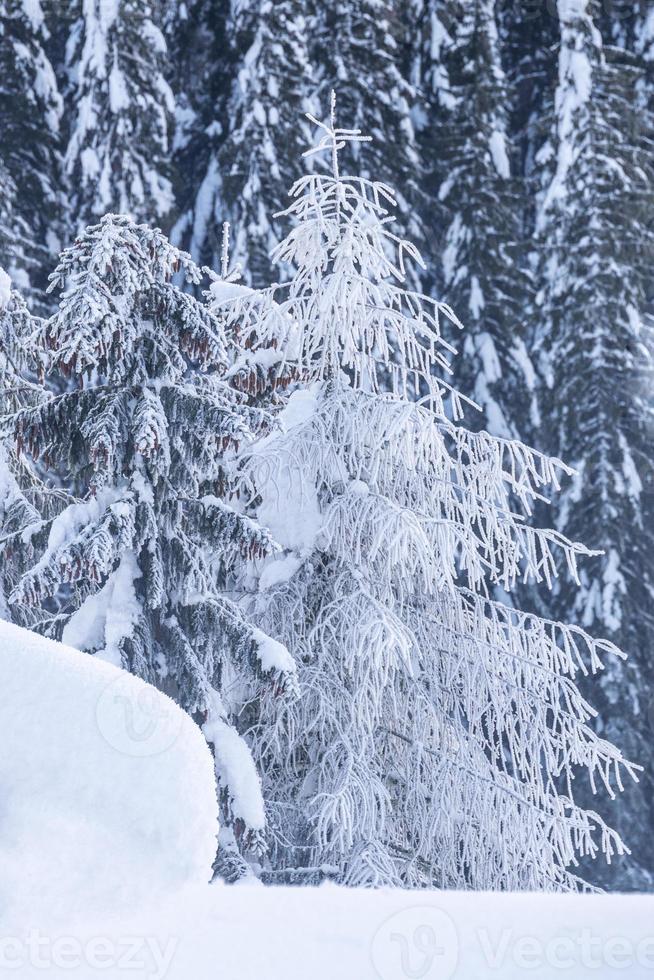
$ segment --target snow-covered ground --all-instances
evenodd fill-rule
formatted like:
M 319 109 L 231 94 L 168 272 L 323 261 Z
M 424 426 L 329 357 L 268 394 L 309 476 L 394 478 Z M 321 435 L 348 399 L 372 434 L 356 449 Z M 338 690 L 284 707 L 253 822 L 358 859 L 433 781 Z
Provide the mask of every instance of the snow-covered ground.
M 24 918 L 20 923 L 0 921 L 0 977 L 8 961 L 22 968 L 13 975 L 38 980 L 44 972 L 57 978 L 80 977 L 85 980 L 130 977 L 146 980 L 388 980 L 530 980 L 650 980 L 654 975 L 654 899 L 647 897 L 593 897 L 352 890 L 328 885 L 318 888 L 207 885 L 181 889 L 131 911 L 94 918 L 58 919 L 56 926 L 42 918 Z
M 0 975 L 22 977 L 133 978 L 156 980 L 401 980 L 484 980 L 619 978 L 638 980 L 654 977 L 654 897 L 593 897 L 350 890 L 328 885 L 315 889 L 268 888 L 255 884 L 230 887 L 208 883 L 217 823 L 211 758 L 198 729 L 170 700 L 110 665 L 0 621 Z

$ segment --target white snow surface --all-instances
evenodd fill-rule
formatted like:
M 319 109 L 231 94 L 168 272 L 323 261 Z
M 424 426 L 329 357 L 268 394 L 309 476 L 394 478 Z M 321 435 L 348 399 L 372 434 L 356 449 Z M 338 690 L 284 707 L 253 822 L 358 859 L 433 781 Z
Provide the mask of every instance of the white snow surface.
M 133 907 L 153 894 L 209 881 L 215 851 L 218 820 L 212 757 L 199 728 L 172 700 L 124 670 L 0 620 L 0 734 L 0 914 L 25 925 L 45 916 L 51 921 Z
M 2 932 L 8 955 L 23 969 L 12 973 L 24 980 L 38 980 L 43 977 L 122 980 L 313 980 L 404 980 L 414 976 L 427 980 L 611 980 L 649 980 L 654 962 L 654 898 L 635 896 L 563 896 L 527 894 L 347 889 L 328 884 L 315 888 L 264 887 L 254 884 L 231 886 L 217 884 L 188 888 L 143 907 L 137 914 L 94 922 L 88 919 L 57 931 L 33 924 L 32 947 L 38 938 L 40 965 L 34 965 L 27 938 Z
M 217 823 L 211 758 L 204 739 L 188 717 L 165 696 L 113 666 L 0 621 L 0 729 L 3 739 L 0 767 L 0 969 L 24 980 L 55 978 L 165 980 L 399 980 L 411 976 L 437 980 L 523 979 L 573 980 L 646 980 L 654 969 L 654 896 L 571 896 L 348 889 L 329 884 L 316 888 L 274 888 L 251 882 L 237 886 L 208 883 Z

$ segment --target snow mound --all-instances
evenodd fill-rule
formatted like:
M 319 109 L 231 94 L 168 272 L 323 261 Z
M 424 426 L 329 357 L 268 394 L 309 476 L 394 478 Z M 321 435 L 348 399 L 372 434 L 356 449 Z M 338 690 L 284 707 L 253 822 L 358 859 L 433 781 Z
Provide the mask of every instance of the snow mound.
M 218 824 L 212 757 L 199 729 L 172 700 L 123 670 L 0 620 L 0 727 L 3 742 L 0 764 L 0 905 L 15 921 L 34 922 L 43 911 L 51 922 L 54 909 L 64 918 L 129 908 L 157 892 L 205 883 L 210 878 Z

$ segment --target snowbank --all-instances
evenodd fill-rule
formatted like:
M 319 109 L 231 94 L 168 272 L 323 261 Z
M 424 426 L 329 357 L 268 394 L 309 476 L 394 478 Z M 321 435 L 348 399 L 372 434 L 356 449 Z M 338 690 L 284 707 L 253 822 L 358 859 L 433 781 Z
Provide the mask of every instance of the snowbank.
M 347 889 L 330 885 L 314 888 L 233 887 L 212 885 L 192 898 L 183 910 L 177 902 L 142 923 L 141 935 L 156 939 L 161 960 L 167 950 L 170 958 L 165 980 L 363 980 L 528 980 L 619 980 L 650 980 L 654 974 L 654 898 L 423 892 L 393 890 Z
M 184 890 L 132 916 L 75 927 L 63 932 L 40 930 L 31 942 L 16 936 L 10 954 L 21 967 L 20 980 L 36 980 L 44 975 L 60 978 L 158 980 L 406 980 L 411 977 L 426 980 L 534 980 L 651 980 L 654 969 L 654 898 L 381 891 L 348 889 L 328 885 L 320 888 L 276 888 L 251 885 L 227 886 L 214 884 Z M 40 966 L 36 965 L 35 944 L 38 937 Z
M 127 909 L 155 893 L 208 881 L 215 852 L 217 815 L 212 758 L 199 729 L 169 698 L 122 670 L 0 620 L 0 906 L 14 922 L 32 923 L 55 914 L 67 921 L 79 914 L 99 914 L 106 909 Z
M 318 888 L 267 888 L 255 883 L 233 886 L 207 883 L 214 850 L 217 821 L 212 761 L 199 729 L 169 699 L 113 666 L 0 621 L 0 973 L 31 980 L 46 977 L 109 980 L 251 980 L 468 980 L 610 980 L 621 977 L 638 980 L 654 977 L 654 897 L 526 895 L 355 890 L 328 885 Z

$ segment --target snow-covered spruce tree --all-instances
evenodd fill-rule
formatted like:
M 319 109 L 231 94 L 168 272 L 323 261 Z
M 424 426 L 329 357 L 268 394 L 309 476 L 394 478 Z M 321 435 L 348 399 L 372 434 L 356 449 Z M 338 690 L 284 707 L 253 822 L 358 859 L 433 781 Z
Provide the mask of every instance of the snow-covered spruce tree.
M 418 102 L 415 88 L 410 82 L 410 45 L 413 41 L 414 25 L 407 3 L 396 0 L 334 0 L 328 4 L 320 4 L 313 57 L 318 81 L 317 92 L 321 105 L 328 104 L 330 89 L 339 92 L 340 109 L 354 127 L 372 135 L 374 142 L 369 151 L 359 159 L 356 146 L 352 148 L 359 173 L 366 178 L 374 175 L 398 188 L 398 200 L 407 234 L 421 247 L 426 244 L 423 217 L 428 205 L 421 192 L 421 159 L 414 126 L 414 112 Z M 422 270 L 416 269 L 410 273 L 418 278 Z
M 522 207 L 526 231 L 531 235 L 533 231 L 536 195 L 531 180 L 534 170 L 534 157 L 542 142 L 542 133 L 547 97 L 553 88 L 552 80 L 556 77 L 556 59 L 554 53 L 558 40 L 558 22 L 554 14 L 555 0 L 544 2 L 540 0 L 497 0 L 497 15 L 502 63 L 507 74 L 506 85 L 508 91 L 509 139 L 512 150 L 511 154 L 512 170 L 524 180 Z
M 75 232 L 110 210 L 128 213 L 141 220 L 160 220 L 170 212 L 173 203 L 169 174 L 169 135 L 174 107 L 173 95 L 164 77 L 165 40 L 154 20 L 152 0 L 76 0 L 80 10 L 67 45 L 71 84 L 66 97 L 71 109 L 71 121 L 65 162 L 70 191 L 70 224 Z
M 495 0 L 433 0 L 422 5 L 426 32 L 421 69 L 422 83 L 428 102 L 420 137 L 431 194 L 441 205 L 431 207 L 431 235 L 439 243 L 440 283 L 444 299 L 465 318 L 466 330 L 461 357 L 454 365 L 456 386 L 473 396 L 483 411 L 473 423 L 503 437 L 524 436 L 538 423 L 534 369 L 529 356 L 530 342 L 523 327 L 530 288 L 522 229 L 524 204 L 522 183 L 511 171 L 509 132 L 509 90 L 501 59 Z
M 175 96 L 175 131 L 173 143 L 173 175 L 177 218 L 171 230 L 171 240 L 189 251 L 195 261 L 215 267 L 220 238 L 219 223 L 225 219 L 219 199 L 220 184 L 217 154 L 226 137 L 226 106 L 235 70 L 234 55 L 228 34 L 229 4 L 219 0 L 177 0 L 166 5 L 163 27 L 169 52 L 168 77 Z
M 654 744 L 648 715 L 653 692 L 652 674 L 654 570 L 653 423 L 652 377 L 651 258 L 653 253 L 654 173 L 651 145 L 652 120 L 637 94 L 640 72 L 604 48 L 594 20 L 600 5 L 588 0 L 559 0 L 560 42 L 551 131 L 537 157 L 542 179 L 538 228 L 541 256 L 541 366 L 547 385 L 542 397 L 548 420 L 546 449 L 571 461 L 579 473 L 556 502 L 555 522 L 561 532 L 593 542 L 605 555 L 582 571 L 579 591 L 560 581 L 547 608 L 557 617 L 575 617 L 587 628 L 607 634 L 631 654 L 623 675 L 612 664 L 598 687 L 600 713 L 596 728 L 602 736 L 616 740 L 645 766 L 645 775 L 639 787 L 630 787 L 614 816 L 619 829 L 634 842 L 634 856 L 600 879 L 615 888 L 651 888 L 654 881 L 654 846 L 651 829 L 654 813 Z
M 21 573 L 20 556 L 22 549 L 17 550 L 12 547 L 13 541 L 31 527 L 40 522 L 40 515 L 26 495 L 22 491 L 18 482 L 15 464 L 16 460 L 10 453 L 4 443 L 0 441 L 0 619 L 15 621 L 23 625 L 30 625 L 29 620 L 24 621 L 19 611 L 10 609 L 6 598 L 12 591 Z M 5 384 L 5 379 L 0 376 L 0 385 Z
M 59 136 L 61 101 L 52 67 L 43 47 L 47 36 L 40 0 L 0 0 L 0 225 L 0 261 L 26 296 L 32 301 L 42 300 L 53 255 L 58 251 L 62 205 Z
M 232 359 L 226 376 L 230 384 L 246 398 L 249 405 L 263 407 L 275 413 L 280 407 L 280 393 L 286 392 L 290 384 L 298 380 L 298 371 L 292 359 L 298 345 L 297 328 L 275 301 L 270 291 L 255 290 L 240 282 L 240 263 L 230 269 L 229 252 L 229 223 L 224 223 L 222 233 L 221 256 L 221 276 L 214 279 L 207 295 L 210 299 L 210 308 L 219 319 L 227 335 L 232 339 L 239 354 Z
M 0 265 L 0 417 L 8 417 L 23 407 L 33 404 L 44 396 L 43 389 L 28 378 L 41 372 L 43 360 L 34 348 L 34 338 L 42 323 L 42 319 L 31 314 L 23 297 L 13 286 L 11 278 Z
M 56 511 L 57 495 L 46 491 L 38 477 L 26 466 L 11 444 L 11 418 L 19 409 L 36 404 L 45 397 L 45 391 L 30 379 L 37 366 L 30 354 L 35 351 L 30 341 L 40 321 L 31 316 L 21 295 L 13 289 L 9 275 L 0 267 L 0 618 L 12 619 L 24 625 L 33 625 L 34 618 L 26 607 L 9 609 L 7 598 L 15 586 L 29 559 L 33 557 L 33 549 L 43 525 L 41 514 Z
M 270 685 L 278 696 L 292 687 L 293 663 L 285 649 L 248 624 L 230 593 L 239 562 L 269 553 L 274 546 L 267 531 L 227 502 L 232 484 L 229 457 L 268 421 L 262 410 L 250 408 L 224 378 L 230 351 L 219 320 L 194 298 L 170 283 L 177 270 L 197 284 L 201 274 L 188 255 L 171 246 L 162 234 L 123 216 L 109 215 L 90 228 L 63 255 L 50 285 L 65 287 L 58 309 L 43 325 L 41 338 L 49 353 L 49 371 L 72 377 L 77 387 L 14 416 L 14 434 L 18 447 L 47 463 L 66 460 L 78 497 L 51 522 L 46 549 L 15 587 L 10 600 L 44 608 L 43 631 L 119 665 L 165 690 L 200 723 L 215 752 L 216 770 L 226 827 L 223 833 L 223 869 L 236 862 L 234 833 L 245 849 L 260 847 L 265 815 L 258 778 L 246 745 L 234 726 L 245 702 Z M 48 599 L 58 597 L 57 614 L 47 620 Z
M 394 236 L 387 225 L 393 197 L 386 185 L 339 174 L 338 150 L 362 137 L 336 128 L 333 119 L 318 147 L 331 155 L 331 173 L 305 176 L 292 188 L 294 228 L 274 253 L 277 261 L 293 263 L 298 271 L 289 285 L 272 287 L 279 316 L 262 297 L 235 296 L 232 313 L 264 348 L 290 322 L 300 328 L 302 345 L 297 364 L 309 385 L 292 393 L 281 416 L 281 431 L 272 433 L 241 456 L 242 478 L 256 488 L 259 515 L 287 551 L 262 563 L 252 612 L 262 628 L 287 646 L 299 666 L 300 697 L 264 721 L 251 735 L 269 809 L 272 879 L 288 881 L 332 871 L 339 880 L 353 884 L 573 890 L 584 885 L 573 872 L 579 855 L 622 852 L 622 841 L 596 813 L 579 807 L 572 787 L 585 777 L 611 794 L 635 768 L 587 726 L 593 711 L 578 692 L 574 679 L 620 653 L 609 642 L 491 601 L 487 594 L 497 584 L 508 590 L 523 576 L 552 585 L 559 557 L 575 579 L 577 557 L 589 552 L 552 530 L 534 529 L 524 520 L 536 498 L 568 472 L 565 466 L 520 444 L 462 428 L 443 408 L 448 395 L 455 418 L 462 399 L 434 374 L 446 368 L 441 319 L 455 320 L 450 308 L 404 288 L 404 260 L 419 258 L 414 248 Z M 417 386 L 430 393 L 419 402 L 407 397 Z
M 25 255 L 25 247 L 29 245 L 29 232 L 24 223 L 16 213 L 16 186 L 8 170 L 0 159 L 0 260 L 11 273 L 21 275 L 21 270 L 25 269 L 29 263 Z M 11 277 L 6 273 L 9 282 Z
M 270 252 L 281 238 L 275 214 L 287 205 L 282 189 L 291 185 L 299 174 L 298 160 L 308 137 L 308 128 L 297 123 L 298 115 L 315 110 L 315 71 L 310 62 L 309 45 L 316 32 L 315 4 L 309 0 L 236 0 L 233 4 L 229 29 L 238 54 L 227 112 L 228 129 L 215 162 L 214 195 L 215 221 L 228 217 L 235 231 L 234 259 L 242 265 L 247 279 L 258 286 L 269 282 L 271 273 Z

